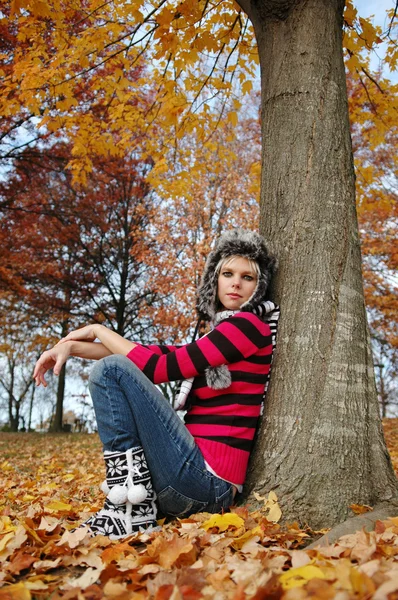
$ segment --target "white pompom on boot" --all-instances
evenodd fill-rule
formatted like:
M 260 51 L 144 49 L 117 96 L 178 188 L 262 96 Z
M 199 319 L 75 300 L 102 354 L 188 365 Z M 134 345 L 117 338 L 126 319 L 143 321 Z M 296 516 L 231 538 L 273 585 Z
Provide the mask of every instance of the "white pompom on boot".
M 156 527 L 157 508 L 155 503 L 156 495 L 153 489 L 151 479 L 142 447 L 136 447 L 123 452 L 104 451 L 104 455 L 106 470 L 106 479 L 100 487 L 107 497 L 103 508 L 81 525 L 88 526 L 93 535 L 106 535 L 113 539 L 119 539 L 136 532 L 141 532 Z

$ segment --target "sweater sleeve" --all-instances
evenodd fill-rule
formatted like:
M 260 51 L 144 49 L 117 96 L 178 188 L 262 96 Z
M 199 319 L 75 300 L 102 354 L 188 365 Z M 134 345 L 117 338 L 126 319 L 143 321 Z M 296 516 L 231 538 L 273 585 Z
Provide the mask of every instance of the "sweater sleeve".
M 192 343 L 178 348 L 173 351 L 161 354 L 141 345 L 135 346 L 126 356 L 155 384 L 194 377 L 204 372 L 206 368 L 235 363 L 257 353 L 259 349 L 269 345 L 272 353 L 271 331 L 269 325 L 251 313 L 241 312 L 223 321 L 207 335 Z
M 146 348 L 147 349 L 158 355 L 166 354 L 174 351 L 183 346 L 179 345 L 176 346 L 170 345 L 149 344 L 151 345 L 141 345 L 142 348 Z

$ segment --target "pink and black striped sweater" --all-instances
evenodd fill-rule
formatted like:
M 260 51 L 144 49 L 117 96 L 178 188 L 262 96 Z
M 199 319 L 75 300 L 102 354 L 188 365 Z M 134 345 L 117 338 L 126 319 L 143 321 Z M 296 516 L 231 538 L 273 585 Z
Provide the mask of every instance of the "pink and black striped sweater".
M 210 333 L 193 343 L 182 346 L 144 346 L 138 345 L 127 355 L 154 384 L 195 377 L 190 396 L 190 407 L 185 416 L 185 423 L 209 466 L 219 477 L 237 485 L 243 484 L 262 403 L 265 386 L 268 380 L 272 357 L 272 343 L 270 326 L 252 313 L 240 312 L 218 324 Z M 227 389 L 214 390 L 207 386 L 205 375 L 205 368 L 219 366 L 227 363 L 233 381 Z

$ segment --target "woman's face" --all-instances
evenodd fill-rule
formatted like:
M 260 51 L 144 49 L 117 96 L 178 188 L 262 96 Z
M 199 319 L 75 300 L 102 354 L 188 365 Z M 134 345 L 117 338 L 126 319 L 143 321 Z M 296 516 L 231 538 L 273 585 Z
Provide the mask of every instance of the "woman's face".
M 236 257 L 221 268 L 218 280 L 218 298 L 223 308 L 229 310 L 238 310 L 252 296 L 257 284 L 257 276 L 247 259 L 242 257 Z

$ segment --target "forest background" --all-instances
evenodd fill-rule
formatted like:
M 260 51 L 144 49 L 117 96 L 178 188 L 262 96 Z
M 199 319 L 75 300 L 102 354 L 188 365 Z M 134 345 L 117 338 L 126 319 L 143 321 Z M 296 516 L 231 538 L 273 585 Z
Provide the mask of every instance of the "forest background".
M 257 62 L 254 47 L 246 49 L 244 67 L 235 57 L 224 65 L 224 72 L 210 72 L 205 52 L 197 65 L 198 51 L 191 48 L 184 57 L 185 65 L 193 65 L 185 84 L 191 93 L 193 110 L 186 116 L 177 90 L 169 80 L 165 85 L 173 100 L 158 105 L 159 73 L 166 68 L 160 61 L 124 63 L 120 52 L 99 65 L 105 92 L 95 88 L 89 75 L 81 77 L 71 93 L 71 80 L 63 81 L 60 67 L 59 94 L 48 104 L 44 92 L 28 99 L 23 84 L 18 95 L 3 86 L 3 119 L 1 129 L 0 234 L 3 258 L 0 267 L 1 298 L 0 403 L 2 427 L 13 430 L 35 428 L 93 428 L 93 415 L 85 389 L 88 365 L 71 361 L 58 379 L 52 378 L 48 390 L 35 390 L 31 377 L 35 361 L 43 350 L 71 329 L 89 321 L 102 322 L 124 336 L 140 342 L 187 342 L 192 334 L 194 322 L 194 295 L 207 253 L 222 229 L 239 226 L 258 229 L 261 143 Z M 349 107 L 356 172 L 357 205 L 362 245 L 365 291 L 380 405 L 383 416 L 393 414 L 398 401 L 396 380 L 398 359 L 396 272 L 397 184 L 396 54 L 391 49 L 396 43 L 396 16 L 389 2 L 387 16 L 377 15 L 381 26 L 362 18 L 348 1 L 345 14 L 345 48 Z M 1 8 L 3 76 L 24 66 L 18 59 L 14 18 L 19 9 L 18 2 Z M 174 385 L 165 385 L 162 390 L 173 402 Z M 41 75 L 33 60 L 31 78 L 36 76 L 38 89 Z M 45 7 L 36 2 L 37 15 L 45 20 Z M 117 112 L 124 101 L 123 128 Z M 153 126 L 142 120 L 142 114 L 150 115 Z M 116 80 L 115 91 L 105 90 Z M 62 414 L 72 406 L 75 414 Z M 213 77 L 211 89 L 204 85 Z

